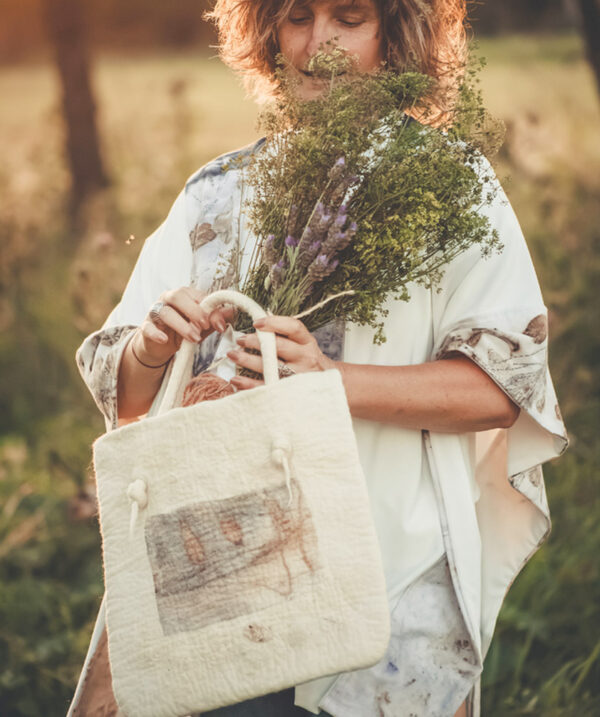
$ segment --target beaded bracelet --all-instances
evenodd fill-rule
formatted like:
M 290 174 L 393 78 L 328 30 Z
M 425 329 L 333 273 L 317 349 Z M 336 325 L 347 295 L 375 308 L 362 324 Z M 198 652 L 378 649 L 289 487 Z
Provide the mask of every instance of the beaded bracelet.
M 133 342 L 133 337 L 130 343 L 131 345 L 131 350 L 136 360 L 143 366 L 150 369 L 154 369 L 161 368 L 169 364 L 173 357 L 172 355 L 169 359 L 163 363 L 158 365 L 150 365 L 142 361 L 136 353 Z

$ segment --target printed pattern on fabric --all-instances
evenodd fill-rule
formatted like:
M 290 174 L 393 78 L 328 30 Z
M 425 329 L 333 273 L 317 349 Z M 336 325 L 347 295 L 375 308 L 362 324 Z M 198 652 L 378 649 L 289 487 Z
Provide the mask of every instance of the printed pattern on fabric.
M 508 479 L 513 488 L 529 499 L 544 515 L 549 516 L 549 509 L 542 469 L 542 465 L 537 465 L 525 471 L 512 475 Z M 548 532 L 540 539 L 540 545 L 544 542 L 549 532 L 550 527 L 548 524 Z
M 547 320 L 545 315 L 539 314 L 523 322 L 523 329 L 521 333 L 499 330 L 492 327 L 462 327 L 449 333 L 436 355 L 436 359 L 444 358 L 453 352 L 459 352 L 469 357 L 495 381 L 519 407 L 527 412 L 543 427 L 567 444 L 567 440 L 552 382 L 549 380 L 547 356 Z
M 128 325 L 110 327 L 98 331 L 91 335 L 81 346 L 76 354 L 76 359 L 79 370 L 91 393 L 98 407 L 105 417 L 111 428 L 116 428 L 118 423 L 117 402 L 117 389 L 118 369 L 122 353 L 137 327 Z
M 261 610 L 288 598 L 310 584 L 320 567 L 316 534 L 312 519 L 299 484 L 291 480 L 291 500 L 286 484 L 221 500 L 201 503 L 166 514 L 153 515 L 145 525 L 145 539 L 154 581 L 159 618 L 165 635 L 199 629 L 212 624 Z M 268 629 L 251 623 L 243 633 L 250 642 L 264 642 L 272 638 Z
M 447 559 L 445 556 L 408 587 L 400 597 L 392 610 L 392 634 L 386 654 L 377 664 L 369 668 L 340 675 L 320 703 L 321 707 L 337 717 L 394 717 L 414 715 L 420 717 L 452 717 L 471 691 L 478 678 L 482 668 L 472 644 L 454 592 Z
M 346 322 L 342 319 L 335 319 L 313 331 L 312 334 L 324 355 L 335 361 L 341 361 L 343 358 L 345 327 Z
M 537 314 L 532 317 L 524 317 L 522 322 L 523 328 L 521 333 L 500 330 L 491 326 L 485 327 L 462 327 L 448 334 L 435 357 L 443 358 L 454 352 L 462 353 L 472 360 L 493 379 L 518 406 L 554 436 L 561 452 L 566 449 L 568 442 L 565 428 L 549 373 L 547 352 L 548 332 L 547 318 L 545 314 Z M 536 506 L 548 520 L 548 529 L 540 540 L 540 544 L 544 542 L 550 529 L 548 504 L 541 465 L 536 465 L 520 473 L 508 477 L 510 484 Z
M 261 139 L 255 143 L 217 158 L 199 170 L 186 184 L 186 191 L 195 207 L 195 222 L 189 234 L 193 254 L 192 285 L 207 293 L 231 287 L 239 288 L 239 252 L 241 239 L 247 239 L 243 215 L 245 185 L 241 171 L 255 152 L 259 151 L 265 142 Z

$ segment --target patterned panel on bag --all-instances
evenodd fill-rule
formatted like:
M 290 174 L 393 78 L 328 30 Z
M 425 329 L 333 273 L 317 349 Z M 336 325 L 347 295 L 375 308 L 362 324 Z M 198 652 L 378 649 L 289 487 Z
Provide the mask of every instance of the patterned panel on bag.
M 292 480 L 292 502 L 288 507 L 289 493 L 286 484 L 221 500 L 206 502 L 150 517 L 145 525 L 145 538 L 154 581 L 159 616 L 164 635 L 200 629 L 213 623 L 252 613 L 288 599 L 312 582 L 314 573 L 320 568 L 314 525 L 299 484 Z

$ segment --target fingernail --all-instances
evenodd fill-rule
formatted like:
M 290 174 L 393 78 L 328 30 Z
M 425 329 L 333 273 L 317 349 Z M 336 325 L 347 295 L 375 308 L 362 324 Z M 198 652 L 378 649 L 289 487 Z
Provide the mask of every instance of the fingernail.
M 257 327 L 261 327 L 264 326 L 266 319 L 265 321 L 264 317 L 253 322 L 253 326 Z
M 193 326 L 190 330 L 190 336 L 191 336 L 193 340 L 197 342 L 201 340 L 201 333 L 194 327 Z
M 217 324 L 217 326 L 220 332 L 225 332 L 227 327 L 225 322 L 223 321 L 218 321 Z
M 236 359 L 238 356 L 239 355 L 237 351 L 233 350 L 231 350 L 227 352 L 227 356 L 232 359 Z
M 246 338 L 244 337 L 239 337 L 236 341 L 236 343 L 242 346 L 245 344 L 246 340 Z
M 158 342 L 163 343 L 167 343 L 168 341 L 168 336 L 162 331 L 157 334 L 156 338 Z

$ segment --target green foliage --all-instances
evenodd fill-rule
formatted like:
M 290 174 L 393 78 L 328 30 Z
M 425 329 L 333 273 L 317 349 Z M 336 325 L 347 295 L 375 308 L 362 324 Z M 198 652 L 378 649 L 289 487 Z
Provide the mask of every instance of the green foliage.
M 526 221 L 525 230 L 550 312 L 551 326 L 551 368 L 571 440 L 568 453 L 544 469 L 554 527 L 549 541 L 517 579 L 505 602 L 484 670 L 484 714 L 494 717 L 510 715 L 531 715 L 546 717 L 592 717 L 600 713 L 600 639 L 597 627 L 600 623 L 600 533 L 597 467 L 600 463 L 600 443 L 596 435 L 600 420 L 600 336 L 597 313 L 597 297 L 600 280 L 600 231 L 595 217 L 600 195 L 598 163 L 573 169 L 568 157 L 554 157 L 548 169 L 540 175 L 526 170 L 511 152 L 519 141 L 517 128 L 510 132 L 505 157 L 513 173 L 509 185 L 517 214 Z
M 92 432 L 89 425 L 79 423 L 74 416 L 60 416 L 38 423 L 39 439 L 30 443 L 17 436 L 5 435 L 0 444 L 0 643 L 0 714 L 33 717 L 40 715 L 64 715 L 78 673 L 102 590 L 99 538 L 95 519 L 90 515 L 95 508 L 94 499 L 83 490 Z M 87 518 L 81 521 L 82 509 Z
M 265 248 L 257 254 L 243 291 L 276 314 L 303 313 L 332 296 L 339 297 L 303 318 L 311 331 L 337 316 L 376 328 L 375 342 L 385 341 L 380 316 L 385 313 L 382 307 L 390 293 L 407 301 L 411 282 L 436 285 L 446 264 L 467 248 L 478 244 L 484 254 L 499 248 L 497 236 L 479 210 L 493 201 L 497 189 L 481 155 L 495 153 L 502 134 L 500 123 L 491 119 L 476 88 L 477 67 L 466 69 L 451 118 L 441 127 L 427 124 L 437 86 L 430 77 L 410 71 L 399 74 L 384 69 L 366 74 L 354 70 L 351 60 L 332 44 L 313 57 L 309 69 L 321 90 L 314 99 L 307 99 L 298 92 L 298 79 L 282 61 L 278 79 L 282 90 L 276 105 L 262 116 L 267 138 L 264 149 L 256 153 L 246 173 L 254 191 L 248 209 L 252 227 Z M 408 119 L 416 113 L 423 122 Z

